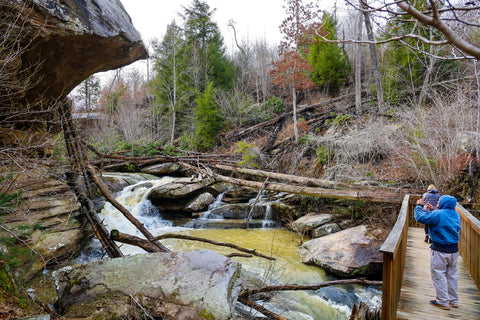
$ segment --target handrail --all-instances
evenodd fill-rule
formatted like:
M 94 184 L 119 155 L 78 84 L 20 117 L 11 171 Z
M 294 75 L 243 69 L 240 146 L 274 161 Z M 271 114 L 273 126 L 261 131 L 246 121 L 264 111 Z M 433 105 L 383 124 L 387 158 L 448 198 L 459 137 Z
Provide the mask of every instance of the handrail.
M 403 200 L 399 215 L 395 224 L 389 235 L 380 249 L 383 254 L 382 297 L 382 319 L 385 320 L 395 319 L 399 301 L 405 263 L 408 231 L 409 224 L 408 219 L 410 196 L 406 195 Z
M 459 250 L 465 264 L 477 287 L 480 289 L 480 221 L 476 218 L 461 205 L 457 205 L 456 210 L 459 214 L 461 219 L 461 226 L 459 246 Z

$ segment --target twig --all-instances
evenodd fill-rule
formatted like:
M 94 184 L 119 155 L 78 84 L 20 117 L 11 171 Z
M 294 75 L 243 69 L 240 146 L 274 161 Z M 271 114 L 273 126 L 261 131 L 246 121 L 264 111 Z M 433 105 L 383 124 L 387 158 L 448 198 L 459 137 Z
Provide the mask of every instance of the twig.
M 0 228 L 11 234 L 14 238 L 21 242 L 33 252 L 39 256 L 46 265 L 46 262 L 42 255 L 35 249 L 30 246 L 23 240 L 19 237 L 12 231 L 4 227 L 4 226 L 0 224 Z
M 228 243 L 219 242 L 203 238 L 186 235 L 172 234 L 168 233 L 166 234 L 160 235 L 150 240 L 155 241 L 171 238 L 188 240 L 197 241 L 208 243 L 214 245 L 227 247 L 231 248 L 250 254 L 270 260 L 276 260 L 275 258 L 259 253 L 254 249 L 247 249 L 234 244 Z
M 155 318 L 149 315 L 149 313 L 145 309 L 133 295 L 129 295 L 133 301 L 137 304 L 138 308 L 139 306 L 142 311 L 143 311 L 144 315 L 153 320 L 155 320 Z

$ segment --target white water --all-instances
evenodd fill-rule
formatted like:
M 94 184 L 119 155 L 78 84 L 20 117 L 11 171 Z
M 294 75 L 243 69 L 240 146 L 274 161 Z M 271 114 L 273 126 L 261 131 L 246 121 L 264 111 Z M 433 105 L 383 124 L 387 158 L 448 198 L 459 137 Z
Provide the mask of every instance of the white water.
M 302 240 L 300 236 L 285 229 L 267 229 L 271 221 L 271 206 L 267 207 L 264 219 L 264 229 L 194 229 L 181 226 L 175 226 L 169 221 L 163 219 L 160 212 L 146 199 L 151 187 L 171 182 L 171 177 L 152 180 L 144 180 L 127 187 L 116 195 L 116 199 L 121 203 L 155 236 L 165 233 L 179 233 L 192 235 L 223 242 L 233 243 L 246 248 L 255 249 L 259 252 L 276 257 L 274 262 L 261 258 L 233 258 L 241 263 L 245 273 L 253 275 L 265 284 L 317 284 L 328 280 L 323 270 L 317 267 L 303 264 L 298 256 L 297 249 Z M 349 319 L 352 302 L 364 301 L 371 305 L 380 307 L 381 301 L 381 292 L 370 288 L 350 285 L 337 288 L 326 288 L 316 291 L 303 291 L 275 293 L 269 301 L 256 301 L 273 311 L 291 320 Z M 108 231 L 116 229 L 121 232 L 145 238 L 117 209 L 107 203 L 100 214 Z M 173 251 L 188 251 L 206 248 L 214 250 L 222 254 L 227 254 L 234 251 L 230 249 L 191 241 L 168 239 L 161 243 Z M 100 258 L 101 252 L 98 241 L 94 241 L 78 260 L 78 263 Z M 219 195 L 201 219 L 218 219 L 222 217 L 213 216 L 208 212 L 217 206 L 222 205 L 222 195 Z M 145 253 L 139 247 L 123 244 L 118 244 L 124 254 L 132 254 Z

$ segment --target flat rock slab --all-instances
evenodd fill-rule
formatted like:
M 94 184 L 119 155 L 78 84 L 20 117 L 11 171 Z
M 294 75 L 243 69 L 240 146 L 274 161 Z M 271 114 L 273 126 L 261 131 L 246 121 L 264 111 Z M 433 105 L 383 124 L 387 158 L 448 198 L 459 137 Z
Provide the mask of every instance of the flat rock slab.
M 213 319 L 231 319 L 240 288 L 236 281 L 241 271 L 240 264 L 211 250 L 201 250 L 181 253 L 160 253 L 142 254 L 93 262 L 82 265 L 72 265 L 53 272 L 59 299 L 60 309 L 66 317 L 84 317 L 88 319 L 98 319 L 107 315 L 117 319 L 123 318 L 131 313 L 132 300 L 137 300 L 133 304 L 142 305 L 151 316 L 175 319 L 203 319 L 201 315 L 209 315 Z

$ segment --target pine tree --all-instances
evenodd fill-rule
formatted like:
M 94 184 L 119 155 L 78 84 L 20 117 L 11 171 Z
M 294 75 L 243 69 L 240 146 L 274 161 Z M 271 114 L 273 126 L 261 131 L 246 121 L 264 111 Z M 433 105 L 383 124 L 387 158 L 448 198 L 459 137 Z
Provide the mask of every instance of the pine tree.
M 313 68 L 310 79 L 319 86 L 325 88 L 326 91 L 330 93 L 336 93 L 343 87 L 350 74 L 350 67 L 347 56 L 338 44 L 321 41 L 318 36 L 314 37 L 314 41 L 310 48 L 308 59 Z M 321 29 L 317 30 L 323 37 L 329 40 L 337 40 L 337 34 L 336 22 L 333 16 L 325 12 L 322 19 L 322 25 Z
M 213 82 L 209 82 L 204 92 L 199 94 L 196 100 L 197 106 L 195 113 L 195 128 L 194 147 L 199 150 L 205 150 L 212 149 L 215 145 L 215 138 L 223 125 L 218 106 L 214 100 L 216 91 L 213 86 Z

